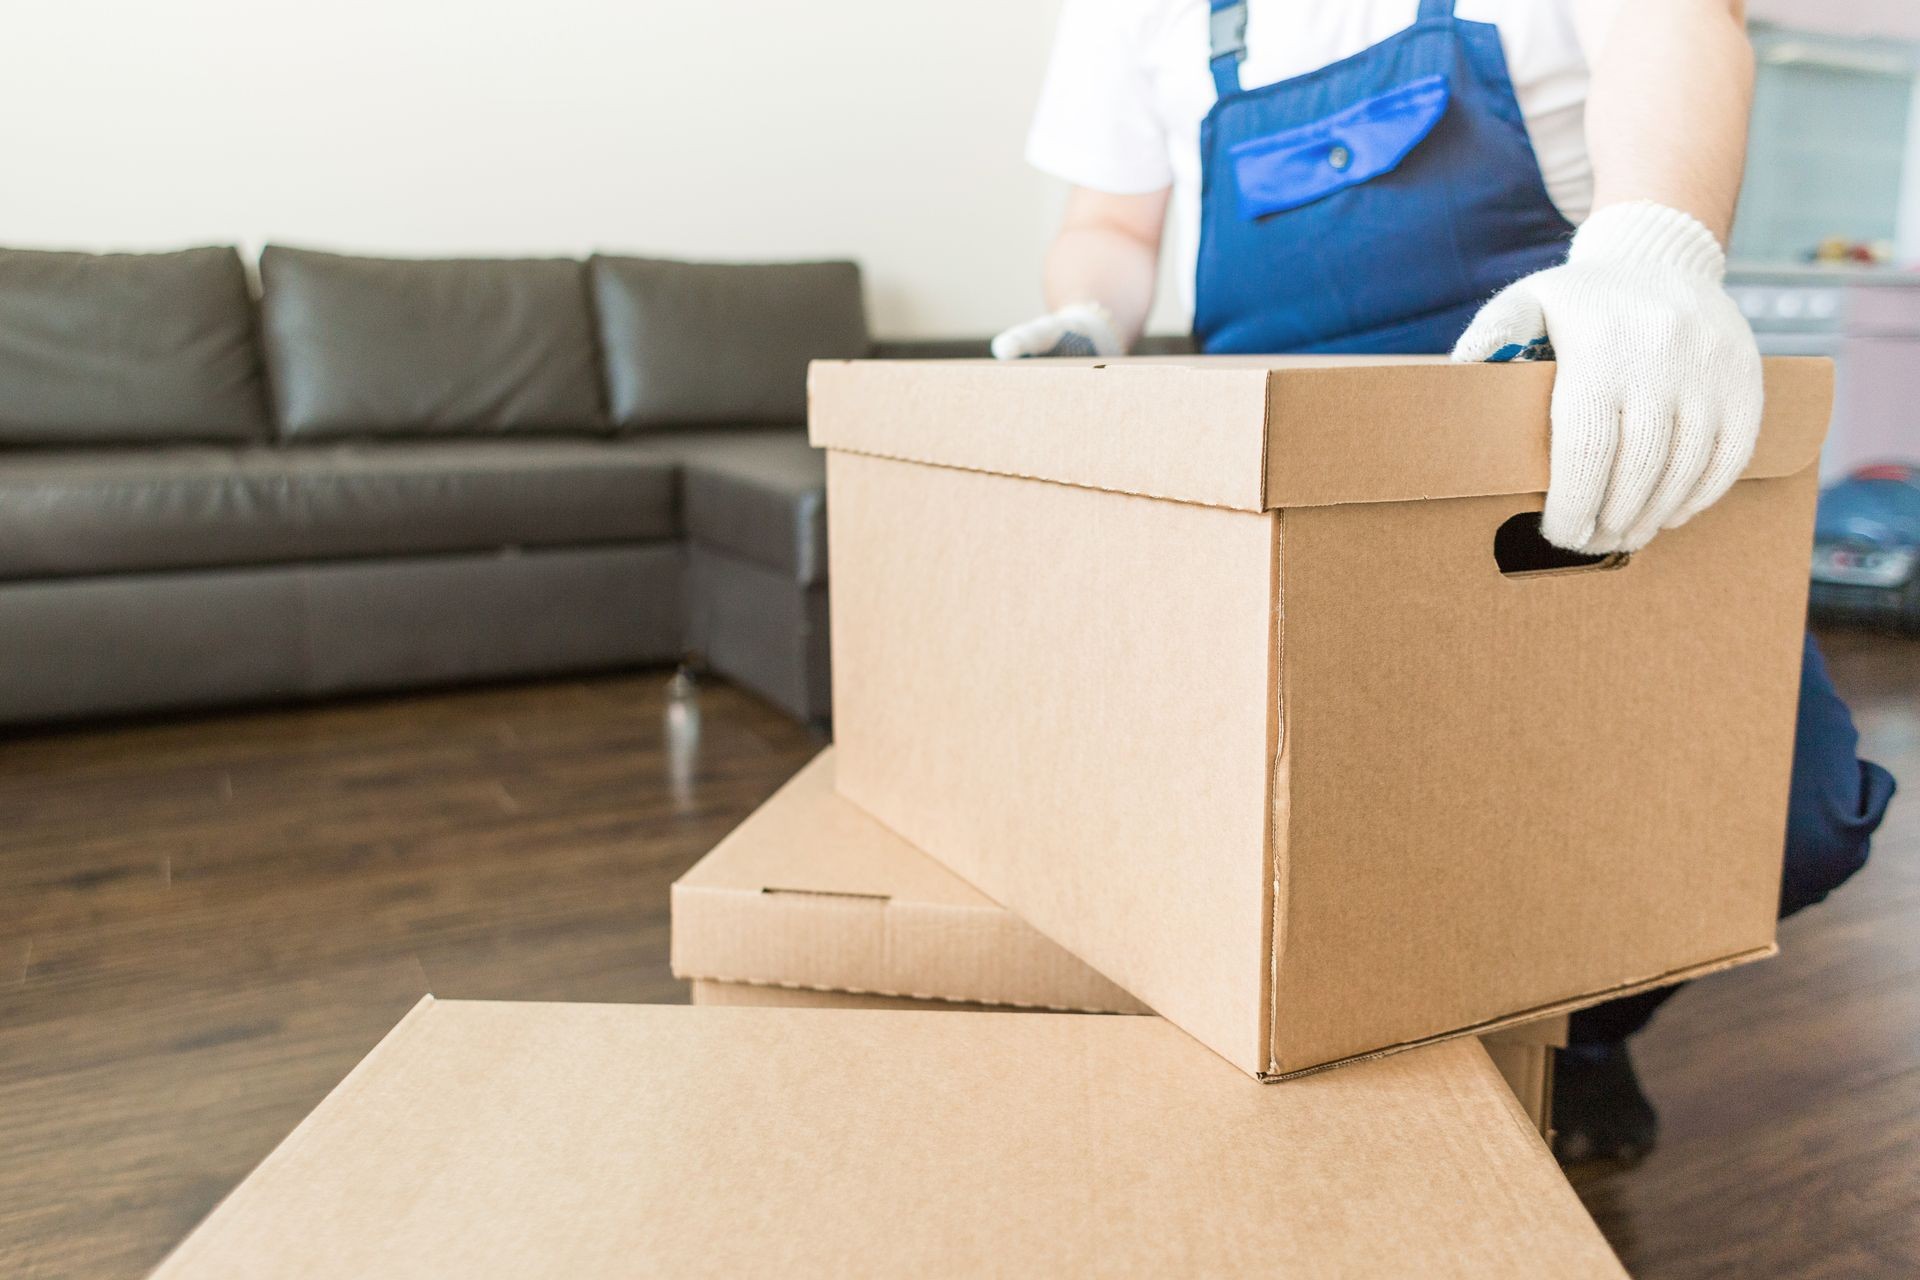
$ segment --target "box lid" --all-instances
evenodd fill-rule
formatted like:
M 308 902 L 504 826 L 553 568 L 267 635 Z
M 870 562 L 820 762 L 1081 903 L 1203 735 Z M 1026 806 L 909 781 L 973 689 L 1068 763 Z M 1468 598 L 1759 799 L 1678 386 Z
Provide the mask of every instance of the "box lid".
M 1549 408 L 1555 364 L 1456 364 L 1443 357 L 1312 357 L 1184 356 L 1093 360 L 817 361 L 810 367 L 810 439 L 819 447 L 1245 510 L 1501 494 L 1542 493 L 1547 489 Z M 1831 360 L 1781 356 L 1765 360 L 1766 414 L 1748 479 L 1793 474 L 1816 462 L 1830 416 L 1833 380 Z
M 1093 1012 L 1141 1013 L 1145 1006 L 843 798 L 835 790 L 833 749 L 827 748 L 678 881 L 672 889 L 672 967 L 678 977 Z
M 1258 1086 L 1157 1018 L 437 1002 L 427 997 L 158 1269 L 157 1277 L 495 1276 L 965 1274 L 1625 1276 L 1482 1049 L 1471 1042 L 1446 1044 L 1277 1087 Z

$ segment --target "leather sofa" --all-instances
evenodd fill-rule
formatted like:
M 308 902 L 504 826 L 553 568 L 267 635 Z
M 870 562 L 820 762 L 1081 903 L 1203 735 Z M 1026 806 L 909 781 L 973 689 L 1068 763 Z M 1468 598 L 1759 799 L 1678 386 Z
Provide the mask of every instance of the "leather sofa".
M 872 353 L 854 264 L 711 265 L 628 258 L 415 261 L 351 257 L 273 246 L 260 257 L 258 291 L 232 248 L 124 256 L 0 250 L 0 723 L 17 724 L 673 662 L 688 653 L 806 721 L 829 710 L 823 464 L 804 439 L 806 361 Z

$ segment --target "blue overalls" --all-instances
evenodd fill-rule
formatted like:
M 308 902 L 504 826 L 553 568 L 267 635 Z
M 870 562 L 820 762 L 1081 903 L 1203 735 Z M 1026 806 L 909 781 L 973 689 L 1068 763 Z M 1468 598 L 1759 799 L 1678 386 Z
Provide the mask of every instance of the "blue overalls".
M 1362 52 L 1304 75 L 1248 91 L 1240 87 L 1248 0 L 1211 0 L 1210 67 L 1219 98 L 1201 125 L 1202 187 L 1194 330 L 1200 349 L 1210 353 L 1445 353 L 1485 301 L 1511 281 L 1563 262 L 1572 228 L 1547 194 L 1493 25 L 1456 19 L 1452 0 L 1420 0 L 1413 25 Z M 1819 901 L 1862 866 L 1895 785 L 1886 770 L 1857 758 L 1857 733 L 1809 635 L 1804 651 L 1781 902 L 1782 916 Z M 1644 1025 L 1671 988 L 1616 1001 L 1573 1015 L 1574 1042 L 1617 1040 Z
M 1482 304 L 1506 284 L 1563 261 L 1573 229 L 1547 194 L 1493 25 L 1456 20 L 1451 0 L 1421 0 L 1414 25 L 1351 57 L 1301 76 L 1249 91 L 1239 87 L 1247 4 L 1212 0 L 1210 66 L 1219 97 L 1201 126 L 1202 192 L 1194 334 L 1206 352 L 1442 353 L 1448 351 Z

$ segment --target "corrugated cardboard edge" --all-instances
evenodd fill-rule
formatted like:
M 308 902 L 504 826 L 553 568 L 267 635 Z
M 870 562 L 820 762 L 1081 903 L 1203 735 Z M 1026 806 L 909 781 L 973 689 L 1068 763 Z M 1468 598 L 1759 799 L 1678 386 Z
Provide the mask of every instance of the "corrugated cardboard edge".
M 1005 1011 L 1111 1016 L 1154 1016 L 1143 1006 L 1135 1011 L 1044 1003 L 1030 1003 L 1012 1000 L 980 1000 L 927 992 L 870 990 L 846 986 L 827 986 L 796 982 L 771 982 L 689 975 L 685 980 L 691 985 L 719 986 L 815 993 L 825 996 L 848 996 L 919 1002 L 952 1007 L 957 1010 L 982 1012 Z
M 156 1280 L 190 1263 L 198 1241 L 215 1228 L 236 1196 L 288 1161 L 298 1151 L 309 1134 L 361 1086 L 362 1081 L 397 1050 L 395 1046 L 419 1033 L 421 1025 L 438 1004 L 434 996 L 427 992 L 406 1013 L 291 1132 L 230 1190 L 187 1236 L 176 1245 L 148 1275 Z
M 1569 1013 L 1614 999 L 1687 981 L 1775 956 L 1779 946 L 1771 944 L 1578 997 L 1552 1002 L 1448 1032 L 1425 1037 L 1299 1069 L 1283 1071 L 1270 1059 L 1270 1070 L 1257 1076 L 1262 1082 L 1278 1083 L 1460 1037 L 1477 1036 L 1560 1014 Z
M 1081 999 L 1061 1002 L 1028 1001 L 991 982 L 964 1000 L 907 982 L 805 980 L 764 953 L 750 954 L 751 944 L 775 931 L 765 928 L 768 913 L 787 906 L 780 899 L 835 899 L 877 913 L 882 937 L 894 934 L 894 921 L 918 921 L 901 924 L 900 930 L 912 936 L 949 937 L 960 934 L 993 938 L 988 947 L 998 959 L 996 966 L 1018 974 L 1031 968 L 1059 971 L 1067 953 L 997 908 L 974 908 L 922 903 L 903 903 L 883 895 L 798 893 L 676 884 L 671 889 L 673 920 L 670 967 L 676 978 L 942 1001 L 952 1003 L 975 1002 L 1016 1008 L 1078 1013 L 1140 1014 L 1149 1010 L 1114 987 L 1109 998 L 1091 987 L 1112 985 L 1088 968 Z M 819 935 L 820 923 L 807 919 L 779 932 L 788 935 Z M 808 962 L 813 973 L 819 972 L 817 955 Z

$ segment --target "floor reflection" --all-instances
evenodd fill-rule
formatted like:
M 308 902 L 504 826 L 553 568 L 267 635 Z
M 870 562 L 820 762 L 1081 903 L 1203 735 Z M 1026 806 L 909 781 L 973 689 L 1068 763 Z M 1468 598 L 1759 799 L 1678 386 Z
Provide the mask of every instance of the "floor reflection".
M 663 715 L 663 722 L 669 791 L 674 808 L 683 813 L 693 809 L 701 740 L 701 713 L 697 679 L 683 667 L 669 680 Z

